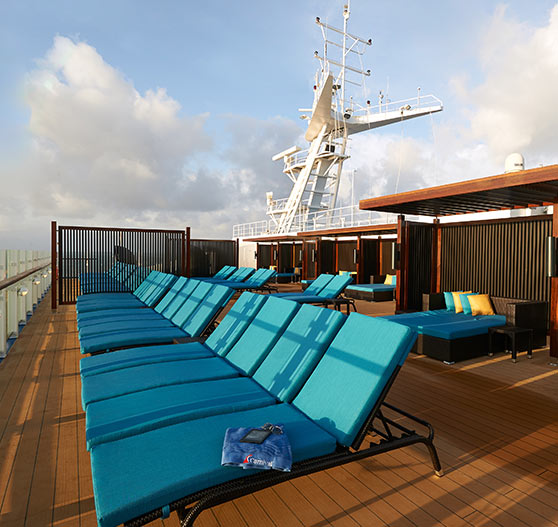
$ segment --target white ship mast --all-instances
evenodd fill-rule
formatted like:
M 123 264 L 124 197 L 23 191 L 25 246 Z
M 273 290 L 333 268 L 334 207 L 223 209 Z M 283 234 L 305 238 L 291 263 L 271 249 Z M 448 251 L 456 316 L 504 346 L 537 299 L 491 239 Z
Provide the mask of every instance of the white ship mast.
M 350 16 L 350 0 L 343 8 L 343 29 L 335 27 L 316 18 L 316 22 L 321 29 L 324 42 L 323 53 L 316 51 L 314 55 L 320 64 L 316 77 L 312 109 L 301 109 L 305 114 L 300 117 L 309 121 L 305 139 L 311 144 L 305 152 L 295 146 L 277 154 L 271 159 L 284 161 L 284 173 L 294 182 L 290 197 L 274 201 L 272 193 L 267 193 L 268 211 L 273 223 L 273 234 L 282 234 L 304 230 L 310 213 L 315 220 L 317 214 L 326 220 L 335 208 L 336 204 L 343 163 L 348 158 L 347 147 L 348 136 L 356 133 L 440 111 L 444 108 L 442 102 L 432 95 L 420 96 L 420 87 L 416 98 L 391 103 L 380 91 L 377 106 L 371 106 L 369 99 L 361 106 L 348 93 L 348 86 L 363 87 L 365 79 L 371 75 L 370 70 L 363 70 L 362 59 L 366 48 L 372 45 L 372 40 L 359 37 L 348 32 L 348 23 Z

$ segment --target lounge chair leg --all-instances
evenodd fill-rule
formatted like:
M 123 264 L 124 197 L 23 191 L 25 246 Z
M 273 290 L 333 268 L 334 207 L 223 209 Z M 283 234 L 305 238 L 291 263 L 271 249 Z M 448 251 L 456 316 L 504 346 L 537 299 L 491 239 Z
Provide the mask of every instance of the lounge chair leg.
M 423 442 L 428 449 L 436 476 L 441 477 L 444 475 L 444 472 L 441 465 L 438 454 L 436 449 L 431 438 L 424 438 Z

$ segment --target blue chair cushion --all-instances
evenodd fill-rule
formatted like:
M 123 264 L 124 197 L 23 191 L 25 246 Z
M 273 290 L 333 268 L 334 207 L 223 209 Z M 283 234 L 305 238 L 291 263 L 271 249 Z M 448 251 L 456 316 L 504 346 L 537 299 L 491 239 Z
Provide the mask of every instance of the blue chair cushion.
M 267 300 L 266 296 L 245 292 L 237 300 L 214 331 L 210 334 L 205 343 L 205 345 L 216 353 L 221 356 L 226 356 L 231 349 L 243 333 Z
M 93 337 L 99 335 L 132 331 L 138 329 L 169 327 L 175 327 L 170 321 L 158 314 L 155 316 L 144 316 L 137 318 L 125 320 L 118 320 L 94 324 L 84 327 L 80 327 L 78 332 L 80 340 L 86 338 Z
M 299 304 L 282 299 L 268 296 L 265 303 L 241 336 L 225 357 L 240 370 L 248 375 L 252 375 L 275 344 L 299 308 Z
M 82 401 L 84 409 L 90 403 L 144 390 L 164 386 L 239 376 L 239 372 L 220 357 L 207 358 L 146 364 L 89 376 L 82 377 Z
M 213 416 L 193 421 L 189 421 L 119 440 L 97 445 L 91 449 L 91 462 L 97 519 L 100 527 L 111 527 L 162 506 L 197 491 L 220 483 L 257 473 L 257 470 L 244 470 L 221 466 L 221 454 L 225 432 L 228 427 L 249 426 L 260 426 L 267 422 L 282 423 L 290 443 L 294 462 L 334 452 L 336 446 L 335 439 L 287 403 L 270 406 L 241 412 Z
M 373 408 L 398 365 L 402 364 L 416 339 L 416 334 L 407 327 L 379 318 L 373 318 L 353 312 L 342 327 L 292 404 L 336 438 L 338 442 L 346 446 L 351 445 Z
M 215 357 L 214 353 L 203 343 L 199 342 L 190 342 L 186 343 L 155 346 L 146 346 L 121 350 L 115 352 L 85 357 L 80 360 L 80 376 L 85 376 L 114 371 L 139 365 L 173 361 Z
M 290 402 L 298 392 L 333 339 L 346 317 L 339 312 L 310 305 L 304 305 L 299 310 L 272 349 L 253 375 L 253 379 L 283 402 Z
M 112 300 L 100 303 L 92 303 L 85 305 L 76 306 L 76 313 L 83 313 L 105 309 L 141 308 L 146 306 L 145 304 L 136 298 L 128 298 L 120 301 Z
M 158 328 L 152 328 L 133 330 L 115 333 L 102 334 L 92 337 L 84 338 L 80 340 L 80 349 L 83 354 L 119 348 L 137 346 L 147 344 L 155 344 L 170 343 L 175 339 L 191 337 L 191 336 L 179 328 L 173 327 L 162 327 Z
M 232 378 L 167 386 L 146 390 L 92 403 L 87 406 L 86 421 L 86 439 L 88 449 L 97 444 L 127 437 L 174 424 L 219 414 L 236 412 L 275 404 L 277 400 L 252 380 L 245 377 Z

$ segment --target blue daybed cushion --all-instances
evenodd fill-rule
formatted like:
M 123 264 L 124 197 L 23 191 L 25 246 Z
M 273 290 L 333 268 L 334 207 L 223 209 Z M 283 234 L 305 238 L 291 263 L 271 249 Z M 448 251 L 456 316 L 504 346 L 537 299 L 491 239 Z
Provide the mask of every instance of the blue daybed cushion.
M 470 304 L 468 300 L 468 296 L 478 295 L 480 293 L 467 293 L 460 295 L 460 298 L 463 310 L 463 313 L 467 315 L 471 315 L 472 314 L 472 310 Z
M 396 285 L 391 285 L 374 283 L 372 284 L 356 284 L 347 286 L 346 290 L 349 291 L 349 290 L 366 291 L 366 292 L 373 291 L 392 291 L 396 289 Z
M 483 316 L 474 318 L 460 322 L 455 322 L 419 327 L 423 334 L 449 340 L 484 334 L 488 333 L 488 328 L 502 326 L 506 324 L 506 317 L 501 315 L 493 315 L 489 316 Z
M 113 527 L 137 516 L 166 505 L 180 498 L 207 487 L 256 473 L 257 470 L 243 470 L 221 466 L 221 457 L 224 434 L 227 428 L 242 426 L 260 426 L 267 422 L 282 423 L 290 443 L 294 462 L 335 452 L 336 444 L 334 438 L 290 405 L 284 403 L 246 411 L 214 416 L 182 423 L 93 447 L 91 451 L 92 475 L 97 519 L 100 527 Z M 192 441 L 187 438 L 203 438 Z

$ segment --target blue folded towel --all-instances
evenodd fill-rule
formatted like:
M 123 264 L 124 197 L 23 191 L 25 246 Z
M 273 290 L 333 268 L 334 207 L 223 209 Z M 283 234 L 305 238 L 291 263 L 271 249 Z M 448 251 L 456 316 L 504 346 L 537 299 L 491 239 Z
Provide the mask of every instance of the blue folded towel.
M 291 470 L 292 460 L 292 455 L 289 441 L 283 430 L 283 425 L 273 425 L 266 423 L 261 429 L 273 432 L 261 444 L 240 442 L 243 437 L 254 428 L 249 427 L 227 428 L 225 436 L 222 454 L 222 465 L 240 467 L 244 469 L 262 469 L 266 470 L 273 469 L 287 472 Z

